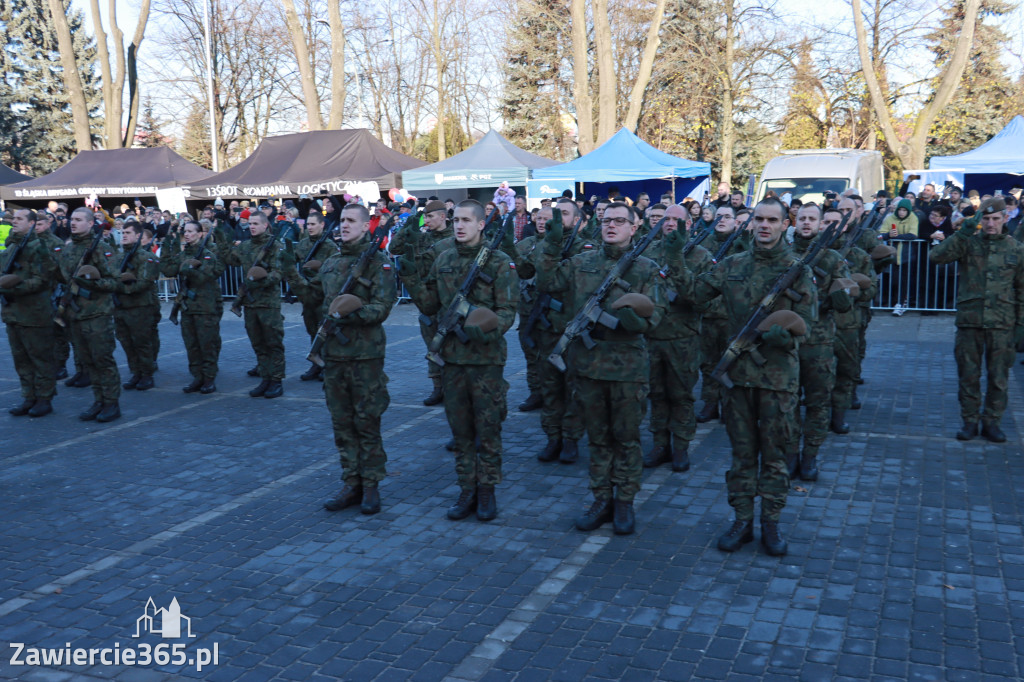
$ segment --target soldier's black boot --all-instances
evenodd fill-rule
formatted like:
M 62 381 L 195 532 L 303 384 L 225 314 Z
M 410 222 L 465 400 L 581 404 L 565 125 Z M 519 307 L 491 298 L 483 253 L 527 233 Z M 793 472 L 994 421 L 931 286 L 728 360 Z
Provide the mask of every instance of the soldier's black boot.
M 53 412 L 51 401 L 41 399 L 36 401 L 35 405 L 29 410 L 28 415 L 31 417 L 39 417 L 44 416 Z
M 969 441 L 974 439 L 978 434 L 978 423 L 975 421 L 964 421 L 962 428 L 956 433 L 956 439 L 963 441 Z
M 281 381 L 270 381 L 263 395 L 264 398 L 269 399 L 280 397 L 283 393 L 283 385 Z
M 378 513 L 381 508 L 381 504 L 378 486 L 368 486 L 363 488 L 363 493 L 361 505 L 361 513 L 365 515 L 372 515 Z
M 788 474 L 791 481 L 796 479 L 800 464 L 800 457 L 799 453 L 787 453 L 786 457 Z
M 531 393 L 525 401 L 518 406 L 519 411 L 524 412 L 534 411 L 542 406 L 542 400 L 540 395 Z
M 145 375 L 140 377 L 140 379 L 135 388 L 135 389 L 139 391 L 143 391 L 151 389 L 155 387 L 155 383 L 152 377 L 153 376 Z
M 115 401 L 110 403 L 104 403 L 101 411 L 97 415 L 95 420 L 98 422 L 104 423 L 113 421 L 121 417 L 121 413 L 118 402 Z
M 561 464 L 572 464 L 576 462 L 578 458 L 578 441 L 571 439 L 564 439 L 562 446 L 561 453 L 559 456 L 559 460 Z
M 862 385 L 866 382 L 863 378 L 859 377 L 854 380 L 856 385 Z
M 123 389 L 130 390 L 135 389 L 141 380 L 141 376 L 138 374 L 133 374 L 127 383 L 122 384 Z
M 91 386 L 91 381 L 86 373 L 82 372 L 77 372 L 72 377 L 65 382 L 65 386 L 75 388 L 81 388 Z
M 615 499 L 613 506 L 613 532 L 618 535 L 628 535 L 635 533 L 635 513 L 632 501 L 623 501 Z
M 837 434 L 842 435 L 848 434 L 850 430 L 849 426 L 845 421 L 845 411 L 834 408 L 833 407 L 830 425 L 830 430 Z
M 614 513 L 612 504 L 610 500 L 596 499 L 584 514 L 576 518 L 575 523 L 576 528 L 581 531 L 591 531 L 595 530 L 605 523 L 613 520 Z
M 425 406 L 433 406 L 441 403 L 444 397 L 442 381 L 440 377 L 432 377 L 433 387 L 432 391 L 427 398 L 422 401 Z
M 249 395 L 252 397 L 263 397 L 267 391 L 270 386 L 271 382 L 267 379 L 263 379 L 254 389 L 250 390 Z
M 781 535 L 778 522 L 765 519 L 761 519 L 761 542 L 768 554 L 772 556 L 782 556 L 786 555 L 788 547 L 787 543 Z
M 364 493 L 362 486 L 353 486 L 346 483 L 336 497 L 323 503 L 324 508 L 329 511 L 337 511 L 359 504 L 363 501 Z
M 684 472 L 689 470 L 690 464 L 688 453 L 689 442 L 685 441 L 678 443 L 673 438 L 673 444 L 671 453 L 672 469 L 675 472 Z
M 199 389 L 199 392 L 204 395 L 209 394 L 217 391 L 216 386 L 213 379 L 204 379 L 202 385 Z
M 477 493 L 475 489 L 462 489 L 459 497 L 455 503 L 447 511 L 447 517 L 452 520 L 461 520 L 466 518 L 474 512 L 477 508 Z
M 701 411 L 697 415 L 695 420 L 699 423 L 705 423 L 720 417 L 718 403 L 705 404 Z
M 669 446 L 668 448 L 669 436 L 667 433 L 655 434 L 655 439 L 653 447 L 643 456 L 643 468 L 655 468 L 668 461 L 670 457 Z
M 61 365 L 57 370 L 55 376 L 55 380 L 60 380 L 68 378 L 68 372 L 65 366 Z
M 258 377 L 260 376 L 259 367 L 258 365 L 247 371 L 247 375 L 251 377 Z
M 737 519 L 733 523 L 729 530 L 718 539 L 717 545 L 720 550 L 728 552 L 732 552 L 737 550 L 744 544 L 751 542 L 754 538 L 752 520 L 741 520 Z
M 983 421 L 981 431 L 982 436 L 991 442 L 998 443 L 1004 443 L 1007 439 L 1005 434 L 996 422 L 987 422 Z
M 454 451 L 456 446 L 455 439 L 453 435 L 445 445 L 445 449 L 449 451 Z
M 323 369 L 317 364 L 313 363 L 307 371 L 300 375 L 300 381 L 310 381 L 318 379 Z
M 819 475 L 816 461 L 818 450 L 818 446 L 805 446 L 801 456 L 799 468 L 799 476 L 802 481 L 810 482 L 817 481 Z
M 36 399 L 26 399 L 19 405 L 11 408 L 7 411 L 13 416 L 27 416 L 36 403 Z
M 203 379 L 199 378 L 195 378 L 190 384 L 182 389 L 184 393 L 193 393 L 200 390 L 204 384 Z
M 542 462 L 551 462 L 558 458 L 563 446 L 563 441 L 560 439 L 549 439 L 544 449 L 537 457 L 538 460 Z
M 477 490 L 478 502 L 476 511 L 477 519 L 484 522 L 492 520 L 497 517 L 497 507 L 494 486 L 490 486 L 478 485 Z
M 851 402 L 850 409 L 855 410 L 859 410 L 862 408 L 862 404 L 857 394 L 856 384 L 853 390 Z
M 104 407 L 103 402 L 96 401 L 85 411 L 79 414 L 78 418 L 83 421 L 90 421 L 95 420 Z

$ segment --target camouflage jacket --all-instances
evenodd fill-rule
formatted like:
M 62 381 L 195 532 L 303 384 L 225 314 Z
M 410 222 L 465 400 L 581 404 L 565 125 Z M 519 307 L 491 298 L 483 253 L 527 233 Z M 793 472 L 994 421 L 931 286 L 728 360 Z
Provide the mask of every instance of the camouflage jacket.
M 463 345 L 453 333 L 446 337 L 439 353 L 445 362 L 458 365 L 504 365 L 507 359 L 507 350 L 504 334 L 512 325 L 516 316 L 517 280 L 508 255 L 500 251 L 493 251 L 482 269 L 492 281 L 488 284 L 479 277 L 468 297 L 471 305 L 492 310 L 499 318 L 498 339 L 482 344 L 471 341 Z M 429 273 L 420 286 L 410 287 L 413 298 L 419 308 L 425 315 L 433 316 L 446 309 L 455 297 L 482 245 L 470 246 L 458 243 L 438 255 Z
M 159 265 L 161 273 L 167 277 L 176 277 L 184 280 L 190 294 L 183 302 L 181 310 L 186 314 L 214 314 L 219 316 L 223 312 L 221 289 L 219 279 L 227 267 L 217 255 L 216 250 L 209 243 L 203 254 L 198 267 L 192 267 L 184 262 L 190 260 L 195 260 L 199 249 L 199 244 L 185 246 L 184 250 L 166 247 L 171 246 L 176 247 L 179 243 L 175 241 L 171 244 L 166 243 L 162 250 Z
M 304 261 L 319 238 L 312 238 L 307 234 L 294 245 L 295 256 L 297 263 L 297 269 L 290 268 L 284 273 L 284 277 L 291 287 L 293 292 L 300 300 L 304 306 L 320 306 L 323 302 L 322 288 L 312 281 L 316 279 L 317 271 L 300 266 Z M 322 242 L 309 260 L 321 262 L 321 267 L 328 260 L 339 253 L 339 248 L 332 240 L 328 239 Z
M 271 248 L 263 264 L 269 275 L 260 281 L 249 280 L 247 274 L 260 258 L 263 248 L 271 239 L 272 235 L 269 230 L 259 235 L 235 245 L 229 243 L 221 252 L 221 256 L 227 266 L 241 267 L 243 280 L 251 297 L 242 302 L 244 306 L 254 308 L 281 308 L 281 283 L 283 276 L 280 260 L 280 243 L 275 243 Z
M 410 257 L 416 262 L 418 274 L 421 279 L 426 277 L 438 255 L 454 245 L 454 229 L 447 224 L 442 230 L 421 232 L 416 221 L 410 218 L 403 227 L 396 231 L 389 242 L 388 249 L 392 255 Z
M 680 296 L 698 304 L 720 295 L 726 311 L 730 337 L 738 334 L 749 319 L 751 314 L 782 273 L 798 260 L 783 238 L 771 249 L 758 248 L 728 257 L 708 272 L 698 276 L 687 268 L 675 269 L 670 278 Z M 757 388 L 794 393 L 799 390 L 799 361 L 797 343 L 787 350 L 761 342 L 759 350 L 766 363 L 760 364 L 749 354 L 743 353 L 729 370 L 729 375 L 737 386 Z M 805 268 L 791 288 L 802 296 L 797 303 L 787 296 L 780 296 L 776 310 L 789 309 L 803 317 L 809 328 L 817 319 L 817 290 L 810 271 Z
M 873 284 L 866 290 L 862 289 L 859 295 L 855 300 L 856 305 L 848 312 L 835 312 L 835 322 L 836 328 L 847 329 L 859 327 L 863 314 L 862 309 L 870 307 L 871 302 L 877 293 L 877 276 L 870 258 L 867 253 L 855 245 L 847 252 L 845 260 L 850 274 L 859 273 L 868 277 Z M 833 246 L 838 251 L 842 251 L 845 235 Z
M 45 246 L 56 266 L 60 259 L 60 255 L 66 245 L 65 241 L 61 239 L 50 230 L 36 233 L 38 240 Z M 59 282 L 54 281 L 51 285 L 55 286 Z
M 959 266 L 956 325 L 960 327 L 991 329 L 1012 329 L 1024 323 L 1024 246 L 1006 234 L 988 235 L 978 233 L 968 236 L 962 228 L 930 250 L 929 261 L 938 264 L 957 262 Z
M 519 290 L 520 294 L 518 308 L 521 325 L 529 314 L 537 297 L 536 284 L 534 280 L 536 269 L 532 261 L 532 257 L 537 248 L 542 242 L 543 237 L 536 235 L 532 235 L 521 240 L 515 244 L 516 271 L 519 281 Z
M 83 282 L 73 279 L 80 260 L 91 244 L 94 234 L 88 233 L 82 235 L 73 235 L 70 243 L 61 252 L 59 264 L 60 274 L 66 286 L 79 293 L 72 296 L 65 319 L 76 320 L 91 319 L 113 314 L 114 306 L 111 294 L 116 291 L 119 284 L 115 266 L 111 261 L 113 254 L 102 240 L 86 264 L 95 266 L 100 272 L 101 278 L 83 287 Z
M 629 250 L 603 244 L 599 247 L 588 249 L 565 261 L 559 262 L 561 244 L 545 240 L 541 248 L 541 256 L 537 263 L 537 278 L 539 290 L 548 292 L 563 300 L 569 319 L 583 308 L 588 299 L 599 287 L 614 266 Z M 573 374 L 595 380 L 646 382 L 648 377 L 648 358 L 644 335 L 627 331 L 620 326 L 613 330 L 598 324 L 590 332 L 596 345 L 588 350 L 580 339 L 576 339 L 568 350 L 567 364 Z M 649 322 L 651 330 L 659 324 L 664 314 L 664 302 L 657 263 L 641 255 L 625 273 L 624 279 L 630 286 L 628 292 L 645 294 L 655 303 L 655 309 Z M 616 286 L 600 305 L 607 312 L 611 313 L 611 304 L 628 291 Z
M 818 292 L 818 320 L 810 327 L 807 335 L 801 343 L 809 345 L 833 343 L 835 334 L 835 321 L 834 312 L 829 295 L 829 290 L 836 279 L 849 278 L 850 272 L 845 260 L 834 249 L 827 249 L 821 256 L 813 273 Z M 808 239 L 794 234 L 793 250 L 797 255 L 802 256 L 817 237 Z
M 704 318 L 726 319 L 727 315 L 724 304 L 720 297 L 709 301 L 702 308 Z M 730 233 L 723 233 L 716 231 L 704 241 L 704 245 L 713 258 L 732 234 Z M 748 251 L 752 248 L 749 235 L 742 235 L 735 240 L 720 261 L 732 255 Z M 740 229 L 738 225 L 736 229 Z
M 46 244 L 30 231 L 27 236 L 28 241 L 10 273 L 20 277 L 22 281 L 14 287 L 4 289 L 0 288 L 0 293 L 5 300 L 0 317 L 4 323 L 28 327 L 48 327 L 53 325 L 53 310 L 50 299 L 50 295 L 58 266 L 50 254 Z M 12 232 L 9 237 L 6 250 L 0 253 L 0 272 L 5 272 L 11 264 L 20 238 Z
M 517 270 L 521 281 L 525 278 L 530 278 L 528 293 L 529 299 L 521 297 L 520 314 L 528 317 L 540 293 L 537 289 L 536 274 L 543 253 L 539 247 L 544 243 L 543 236 L 535 235 L 520 241 L 516 246 L 523 258 L 517 264 Z M 552 324 L 550 328 L 538 323 L 537 327 L 548 333 L 561 335 L 575 312 L 558 297 L 552 297 L 552 303 L 544 317 Z M 594 250 L 594 245 L 588 241 L 584 240 L 582 231 L 586 226 L 581 226 L 581 231 L 567 255 L 567 259 L 585 251 Z M 559 255 L 570 235 L 567 231 L 563 236 L 562 245 L 559 249 Z
M 652 339 L 666 340 L 696 337 L 700 335 L 702 311 L 681 296 L 666 283 L 672 270 L 668 264 L 669 258 L 665 252 L 663 239 L 656 239 L 645 252 L 646 256 L 661 266 L 659 274 L 665 282 L 663 288 L 665 303 L 665 313 L 661 321 L 648 335 Z M 687 268 L 699 275 L 711 269 L 714 265 L 711 254 L 701 246 L 695 246 L 686 257 Z
M 125 271 L 135 272 L 136 280 L 128 285 L 119 279 L 116 293 L 118 308 L 135 308 L 158 303 L 157 281 L 159 277 L 159 261 L 155 255 L 144 246 L 140 246 L 127 264 Z M 114 261 L 119 272 L 122 261 L 132 249 L 129 247 L 121 258 Z
M 358 297 L 363 303 L 363 307 L 339 321 L 342 333 L 350 340 L 346 345 L 333 336 L 327 337 L 322 354 L 327 361 L 346 361 L 384 358 L 387 338 L 382 324 L 389 315 L 397 299 L 396 283 L 390 258 L 379 250 L 369 262 L 363 275 L 368 284 L 356 282 L 349 293 Z M 319 289 L 323 302 L 323 315 L 327 316 L 330 305 L 347 279 L 351 268 L 365 249 L 371 246 L 371 236 L 365 235 L 360 241 L 352 243 L 342 243 L 340 251 L 329 257 L 323 264 L 319 272 L 311 281 L 311 285 Z

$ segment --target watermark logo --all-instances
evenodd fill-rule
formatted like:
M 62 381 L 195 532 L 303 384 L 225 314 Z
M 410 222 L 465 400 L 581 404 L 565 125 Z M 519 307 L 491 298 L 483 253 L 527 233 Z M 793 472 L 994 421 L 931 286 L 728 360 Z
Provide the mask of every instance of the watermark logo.
M 181 613 L 180 606 L 175 596 L 167 608 L 156 609 L 154 601 L 151 596 L 145 605 L 143 615 L 136 620 L 136 630 L 133 637 L 137 638 L 147 633 L 160 635 L 164 638 L 182 638 L 182 623 L 184 623 L 186 636 L 190 638 L 196 637 L 191 631 L 191 619 Z

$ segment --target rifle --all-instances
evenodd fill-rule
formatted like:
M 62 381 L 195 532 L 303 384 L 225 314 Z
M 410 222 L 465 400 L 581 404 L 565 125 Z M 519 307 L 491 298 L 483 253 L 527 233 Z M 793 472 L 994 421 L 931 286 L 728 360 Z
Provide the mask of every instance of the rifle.
M 860 221 L 848 238 L 845 244 L 839 251 L 840 255 L 845 259 L 862 235 L 867 229 L 868 225 L 871 225 L 872 229 L 877 232 L 877 227 L 889 212 L 882 214 L 881 211 L 873 209 L 871 214 L 875 214 L 869 218 L 866 216 Z
M 716 217 L 714 221 L 700 231 L 692 235 L 688 241 L 684 246 L 682 252 L 682 258 L 684 259 L 713 232 L 715 227 L 720 219 L 720 217 Z M 675 303 L 678 297 L 678 293 L 674 290 L 670 289 L 666 289 L 666 300 L 670 303 Z M 667 273 L 667 267 L 661 271 L 663 276 Z
M 373 257 L 379 252 L 384 241 L 390 235 L 390 227 L 396 222 L 393 216 L 385 225 L 381 226 L 372 234 L 371 242 L 350 267 L 348 275 L 335 297 L 350 293 L 357 282 L 369 287 L 372 283 L 364 277 L 365 271 Z M 343 332 L 336 318 L 328 314 L 319 327 L 306 359 L 321 367 L 325 366 L 321 351 L 329 336 L 335 337 L 341 344 L 346 345 L 350 340 Z
M 726 256 L 735 241 L 743 234 L 753 218 L 753 213 L 742 225 L 737 227 L 715 253 L 712 260 L 716 263 Z
M 302 269 L 314 256 L 325 241 L 330 238 L 334 230 L 329 229 L 325 226 L 322 231 L 320 236 L 298 266 L 298 271 L 301 276 L 306 277 L 302 273 Z M 293 303 L 298 300 L 291 288 L 290 284 L 286 283 L 286 291 L 283 299 L 285 303 Z
M 445 311 L 438 319 L 435 333 L 428 347 L 427 359 L 442 367 L 445 363 L 440 355 L 440 349 L 447 335 L 453 332 L 461 343 L 468 343 L 469 339 L 462 327 L 466 317 L 475 307 L 469 302 L 468 297 L 478 279 L 490 284 L 494 279 L 482 271 L 492 252 L 498 249 L 511 220 L 506 218 L 494 232 L 490 241 L 483 243 L 462 284 Z M 496 209 L 486 219 L 484 229 L 499 215 Z M 420 315 L 420 321 L 430 327 L 433 323 L 427 315 Z
M 569 323 L 547 360 L 562 372 L 567 370 L 563 357 L 568 347 L 576 338 L 580 338 L 588 350 L 597 344 L 591 337 L 590 330 L 598 323 L 610 329 L 618 328 L 619 319 L 601 309 L 601 304 L 615 285 L 628 291 L 631 285 L 623 277 L 635 261 L 652 242 L 661 231 L 666 218 L 662 218 L 652 230 L 616 263 L 601 284 L 589 298 L 581 309 Z
M 563 307 L 563 303 L 552 297 L 550 293 L 545 292 L 539 295 L 532 308 L 528 317 L 520 330 L 520 336 L 523 343 L 529 348 L 535 348 L 537 343 L 530 337 L 538 322 L 546 329 L 552 329 L 552 324 L 545 314 L 551 309 L 560 312 Z M 560 262 L 568 258 L 583 222 L 582 214 L 573 227 L 569 237 L 565 242 L 560 253 Z M 560 222 L 560 211 L 558 219 Z
M 67 327 L 67 322 L 64 318 L 69 306 L 77 311 L 79 307 L 74 302 L 74 296 L 81 295 L 88 299 L 91 295 L 88 290 L 84 290 L 72 280 L 63 289 L 59 298 L 54 322 L 62 327 Z M 71 274 L 72 279 L 80 268 L 86 264 L 98 247 L 103 237 L 103 231 L 93 226 L 93 239 L 78 261 Z
M 785 296 L 796 302 L 802 300 L 803 296 L 791 288 L 805 267 L 815 268 L 828 247 L 834 241 L 845 226 L 846 216 L 841 222 L 831 224 L 823 234 L 810 245 L 803 257 L 792 264 L 778 277 L 770 290 L 763 298 L 740 332 L 733 338 L 722 357 L 711 373 L 711 377 L 718 381 L 728 388 L 732 388 L 734 384 L 728 374 L 729 369 L 743 352 L 749 352 L 754 360 L 760 367 L 767 361 L 758 351 L 756 347 L 761 335 L 757 328 L 763 320 L 773 312 L 781 297 Z
M 22 268 L 18 261 L 26 245 L 33 237 L 35 233 L 34 229 L 30 229 L 16 247 L 10 250 L 10 257 L 4 270 L 1 274 L 6 275 L 14 274 L 14 270 Z M 0 294 L 0 305 L 5 305 L 9 304 L 8 298 Z
M 126 272 L 131 261 L 137 252 L 141 244 L 141 234 L 133 246 L 133 247 L 126 252 L 118 271 L 120 275 Z M 116 293 L 112 293 L 111 298 L 116 308 L 120 306 L 120 301 Z
M 196 299 L 196 294 L 187 284 L 187 278 L 179 274 L 177 278 L 178 283 L 177 292 L 172 308 L 169 314 L 169 320 L 175 325 L 179 324 L 178 317 L 180 311 L 187 310 L 187 301 Z M 208 241 L 213 232 L 211 227 L 200 242 L 196 253 L 194 259 L 201 261 L 207 246 Z
M 287 223 L 283 223 L 276 233 L 271 230 L 271 237 L 261 248 L 251 267 L 263 267 L 267 270 L 266 264 L 266 260 L 287 226 Z M 236 297 L 229 310 L 238 317 L 242 317 L 242 309 L 246 301 L 250 302 L 254 300 L 248 286 L 248 280 L 243 280 L 236 294 Z

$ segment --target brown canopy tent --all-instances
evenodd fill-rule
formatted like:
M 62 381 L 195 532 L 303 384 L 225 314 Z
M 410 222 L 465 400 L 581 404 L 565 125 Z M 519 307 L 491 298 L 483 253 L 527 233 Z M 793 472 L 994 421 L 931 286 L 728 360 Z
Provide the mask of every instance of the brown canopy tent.
M 0 185 L 4 185 L 26 181 L 31 179 L 32 177 L 18 172 L 5 165 L 0 164 Z
M 378 140 L 366 129 L 305 132 L 265 138 L 248 158 L 232 168 L 192 184 L 190 200 L 261 198 L 270 196 L 284 198 L 305 195 L 341 194 L 350 183 L 375 182 L 382 191 L 399 186 L 401 172 L 424 165 L 422 161 L 395 151 Z
M 175 187 L 186 187 L 211 175 L 211 172 L 186 160 L 167 147 L 82 151 L 62 167 L 50 174 L 34 179 L 0 187 L 0 196 L 6 200 L 37 200 L 86 198 L 94 194 L 101 198 L 128 199 L 145 196 L 155 196 L 157 190 Z

